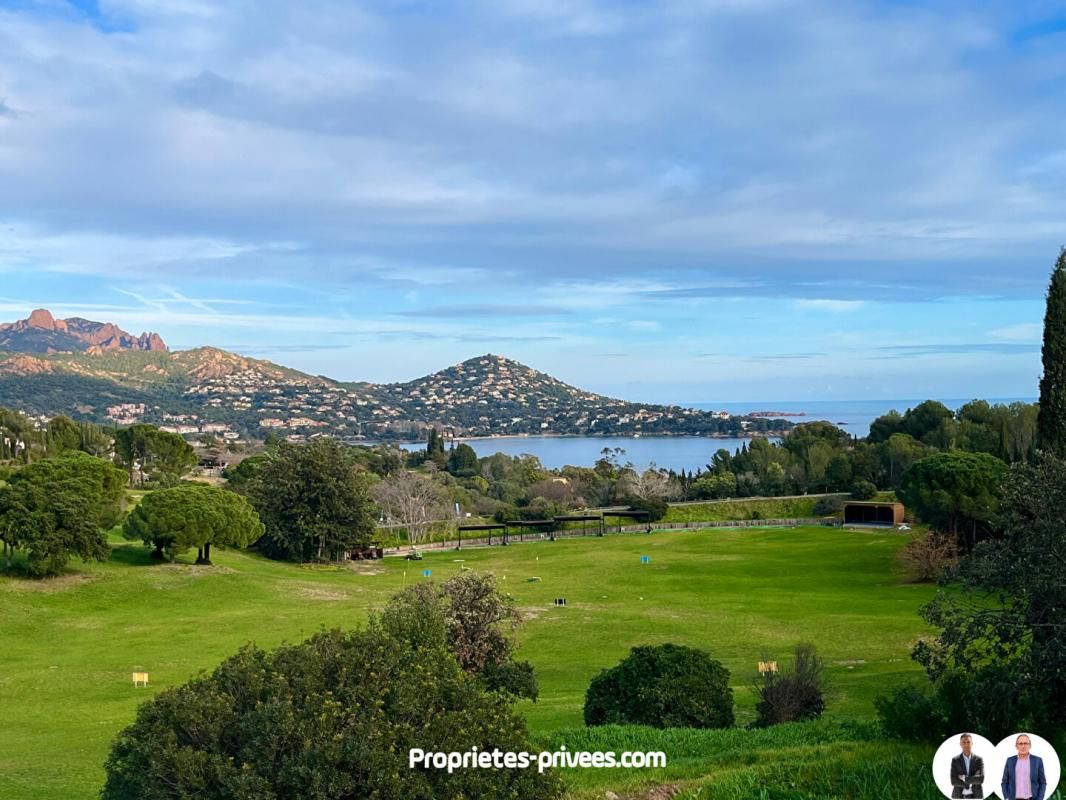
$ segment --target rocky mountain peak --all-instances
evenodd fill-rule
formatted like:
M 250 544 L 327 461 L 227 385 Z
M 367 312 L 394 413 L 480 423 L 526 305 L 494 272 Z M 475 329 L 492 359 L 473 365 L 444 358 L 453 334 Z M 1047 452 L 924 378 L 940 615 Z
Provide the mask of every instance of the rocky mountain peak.
M 27 353 L 82 352 L 94 354 L 115 350 L 129 350 L 165 352 L 169 349 L 157 333 L 145 332 L 136 337 L 111 322 L 101 323 L 78 317 L 57 320 L 48 309 L 35 309 L 26 319 L 0 325 L 0 350 Z

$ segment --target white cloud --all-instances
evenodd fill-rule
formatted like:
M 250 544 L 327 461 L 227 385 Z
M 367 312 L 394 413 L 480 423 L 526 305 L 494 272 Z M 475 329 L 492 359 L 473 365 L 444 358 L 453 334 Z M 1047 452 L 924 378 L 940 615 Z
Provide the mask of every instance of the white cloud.
M 1003 342 L 1035 343 L 1041 341 L 1044 326 L 1040 323 L 1034 322 L 1032 323 L 1021 323 L 995 329 L 988 332 L 988 337 L 994 341 Z
M 806 310 L 821 311 L 833 313 L 852 313 L 861 309 L 866 305 L 866 301 L 852 300 L 818 299 L 799 299 L 794 301 L 794 306 L 801 310 Z

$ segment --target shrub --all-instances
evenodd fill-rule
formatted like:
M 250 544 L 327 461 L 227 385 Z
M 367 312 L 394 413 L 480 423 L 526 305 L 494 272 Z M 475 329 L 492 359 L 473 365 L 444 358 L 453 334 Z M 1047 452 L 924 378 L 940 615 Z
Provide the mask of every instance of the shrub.
M 947 734 L 947 725 L 937 699 L 930 689 L 924 689 L 912 686 L 898 688 L 893 694 L 876 697 L 874 703 L 883 731 L 889 738 L 913 741 L 941 741 Z
M 904 688 L 889 696 L 876 698 L 875 706 L 886 734 L 892 737 L 917 741 L 940 742 L 953 731 L 968 729 L 979 730 L 994 740 L 1002 738 L 1014 731 L 1037 727 L 1040 713 L 1049 703 L 1047 695 L 1034 688 L 1033 683 L 1018 679 L 1023 667 L 1017 661 L 1007 660 L 988 663 L 972 669 L 953 669 L 941 673 L 928 689 Z
M 630 499 L 630 509 L 637 511 L 645 511 L 649 513 L 645 521 L 654 522 L 662 520 L 667 513 L 668 505 L 665 499 L 657 497 L 647 498 L 639 498 L 635 497 Z
M 837 497 L 822 497 L 817 500 L 814 505 L 813 510 L 814 515 L 819 517 L 836 515 L 841 512 L 843 504 L 842 498 Z
M 338 630 L 322 632 L 306 642 L 267 653 L 249 644 L 211 673 L 161 693 L 140 707 L 135 722 L 118 735 L 106 764 L 107 778 L 102 800 L 154 800 L 254 798 L 360 799 L 392 800 L 438 797 L 506 797 L 518 800 L 550 800 L 561 795 L 561 784 L 552 774 L 526 769 L 456 769 L 408 768 L 409 749 L 440 752 L 498 748 L 505 751 L 532 750 L 523 719 L 514 712 L 510 694 L 486 691 L 476 677 L 465 672 L 447 647 L 446 619 L 439 609 L 412 629 L 402 624 L 390 630 L 373 620 L 367 630 L 345 633 Z
M 783 723 L 815 719 L 819 717 L 825 708 L 824 690 L 825 680 L 825 667 L 812 644 L 801 643 L 796 646 L 791 673 L 766 673 L 761 684 L 756 689 L 759 699 L 756 706 L 757 715 L 756 726 L 761 727 Z
M 604 670 L 591 681 L 586 695 L 584 717 L 586 725 L 633 724 L 660 727 L 724 728 L 734 725 L 733 699 L 728 670 L 704 651 L 674 644 L 633 648 L 625 659 L 613 668 Z
M 851 499 L 862 501 L 873 499 L 877 494 L 877 488 L 872 482 L 864 480 L 859 480 L 852 484 L 851 491 Z
M 527 662 L 514 662 L 513 655 L 515 647 L 510 634 L 522 620 L 511 599 L 501 596 L 496 590 L 495 576 L 466 570 L 451 578 L 443 584 L 420 584 L 409 587 L 394 596 L 381 614 L 380 620 L 383 628 L 398 635 L 417 639 L 419 643 L 434 642 L 439 631 L 435 621 L 442 619 L 445 642 L 463 670 L 478 677 L 487 688 L 537 700 L 538 688 L 532 666 Z
M 899 552 L 899 560 L 914 576 L 915 580 L 922 582 L 935 581 L 958 563 L 959 550 L 956 539 L 951 535 L 935 531 L 929 531 L 915 536 Z

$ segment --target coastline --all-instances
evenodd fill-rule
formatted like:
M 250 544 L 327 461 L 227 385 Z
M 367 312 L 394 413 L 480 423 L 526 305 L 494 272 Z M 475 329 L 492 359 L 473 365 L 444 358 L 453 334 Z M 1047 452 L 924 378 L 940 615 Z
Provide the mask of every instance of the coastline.
M 771 433 L 761 432 L 745 432 L 735 435 L 711 434 L 625 434 L 621 433 L 595 434 L 582 433 L 574 434 L 549 433 L 537 434 L 497 434 L 481 436 L 466 436 L 445 438 L 446 442 L 460 442 L 489 441 L 503 439 L 615 439 L 642 439 L 646 440 L 663 439 L 716 439 L 731 440 L 738 439 L 777 438 L 787 435 L 788 431 Z M 424 442 L 420 440 L 409 444 L 419 444 Z

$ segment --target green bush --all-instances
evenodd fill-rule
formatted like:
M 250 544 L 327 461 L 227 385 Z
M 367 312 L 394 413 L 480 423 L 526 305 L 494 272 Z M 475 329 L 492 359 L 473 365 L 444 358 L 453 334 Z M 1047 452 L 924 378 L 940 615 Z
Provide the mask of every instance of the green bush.
M 862 501 L 870 500 L 876 497 L 878 492 L 876 487 L 872 482 L 864 480 L 859 480 L 852 484 L 851 491 L 851 499 Z
M 825 667 L 813 644 L 801 643 L 795 647 L 794 661 L 789 672 L 778 674 L 767 672 L 757 689 L 758 701 L 756 705 L 757 719 L 755 725 L 760 727 L 819 718 L 825 708 Z
M 651 522 L 661 521 L 667 513 L 668 505 L 666 501 L 660 498 L 632 498 L 630 501 L 630 510 L 649 512 L 646 521 Z
M 911 741 L 941 741 L 947 734 L 947 725 L 937 699 L 930 689 L 911 686 L 898 688 L 893 694 L 876 697 L 874 704 L 885 735 L 890 738 Z
M 511 695 L 486 690 L 475 676 L 465 673 L 447 646 L 444 619 L 438 614 L 419 623 L 418 630 L 389 630 L 377 623 L 359 632 L 326 631 L 303 643 L 267 653 L 249 644 L 211 673 L 161 693 L 140 707 L 135 722 L 119 734 L 107 761 L 103 800 L 272 798 L 405 800 L 409 798 L 509 797 L 518 800 L 550 800 L 561 795 L 561 783 L 551 774 L 528 769 L 440 769 L 407 767 L 409 749 L 443 752 L 498 748 L 505 751 L 530 751 L 524 722 L 513 710 Z
M 815 503 L 813 509 L 813 514 L 820 517 L 836 515 L 842 511 L 843 501 L 840 497 L 821 497 Z
M 674 644 L 633 648 L 628 656 L 614 668 L 604 670 L 591 681 L 586 695 L 584 717 L 586 725 L 633 724 L 660 727 L 722 728 L 734 725 L 733 699 L 728 670 L 704 651 Z

